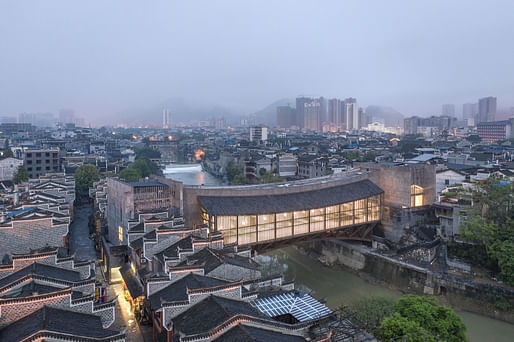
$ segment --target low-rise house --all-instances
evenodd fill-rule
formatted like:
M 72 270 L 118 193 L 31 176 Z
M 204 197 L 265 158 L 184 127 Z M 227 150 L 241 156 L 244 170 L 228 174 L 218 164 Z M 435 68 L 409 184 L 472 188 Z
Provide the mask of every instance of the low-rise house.
M 50 341 L 55 342 L 84 341 L 107 342 L 125 342 L 125 332 L 104 328 L 101 320 L 98 316 L 45 305 L 32 313 L 17 320 L 6 326 L 0 328 L 0 340 L 4 342 Z
M 20 165 L 23 165 L 23 160 L 9 157 L 4 159 L 0 160 L 0 180 L 12 180 L 15 173 Z

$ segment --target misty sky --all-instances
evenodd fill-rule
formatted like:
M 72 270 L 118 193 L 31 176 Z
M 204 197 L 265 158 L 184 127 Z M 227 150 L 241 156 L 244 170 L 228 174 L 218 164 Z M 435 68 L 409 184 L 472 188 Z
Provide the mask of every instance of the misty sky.
M 44 0 L 38 1 L 0 0 L 0 115 L 16 115 L 21 112 L 56 112 L 61 108 L 74 108 L 77 114 L 96 122 L 116 120 L 115 115 L 128 110 L 150 108 L 170 98 L 180 98 L 235 107 L 248 113 L 259 109 L 278 99 L 304 94 L 331 97 L 356 97 L 361 105 L 379 104 L 394 107 L 405 115 L 438 113 L 442 103 L 456 103 L 458 113 L 463 102 L 475 101 L 479 97 L 497 95 L 499 107 L 514 106 L 514 1 L 475 0 L 343 1 L 258 0 L 206 1 L 182 0 L 148 1 L 108 0 L 96 1 Z

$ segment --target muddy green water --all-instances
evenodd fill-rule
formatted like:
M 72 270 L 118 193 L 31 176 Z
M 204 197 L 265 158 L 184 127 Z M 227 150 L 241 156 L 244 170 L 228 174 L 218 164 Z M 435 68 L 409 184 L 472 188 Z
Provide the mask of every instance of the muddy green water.
M 343 269 L 330 268 L 326 267 L 307 256 L 302 254 L 292 247 L 270 252 L 258 257 L 260 263 L 264 265 L 264 269 L 272 273 L 283 271 L 287 280 L 294 280 L 298 288 L 309 291 L 318 299 L 326 299 L 328 307 L 335 308 L 341 305 L 366 296 L 390 296 L 399 297 L 401 293 L 382 286 L 369 283 L 356 275 Z M 458 312 L 467 327 L 467 333 L 470 341 L 475 342 L 483 341 L 508 342 L 514 341 L 514 325 L 479 315 L 467 312 Z

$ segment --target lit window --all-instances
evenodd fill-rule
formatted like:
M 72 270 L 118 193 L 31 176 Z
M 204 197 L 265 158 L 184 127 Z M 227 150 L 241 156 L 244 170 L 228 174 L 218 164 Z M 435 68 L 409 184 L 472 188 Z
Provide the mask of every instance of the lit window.
M 118 237 L 120 242 L 123 242 L 123 230 L 121 226 L 118 227 L 118 232 L 119 236 Z
M 411 185 L 411 207 L 416 207 L 423 206 L 424 200 L 424 189 L 421 187 L 417 185 Z

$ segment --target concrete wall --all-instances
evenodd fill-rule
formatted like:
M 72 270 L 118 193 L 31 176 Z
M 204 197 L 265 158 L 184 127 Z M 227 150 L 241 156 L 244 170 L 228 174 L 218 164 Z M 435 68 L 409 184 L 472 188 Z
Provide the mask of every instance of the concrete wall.
M 126 245 L 128 242 L 128 236 L 127 232 L 128 228 L 128 220 L 134 216 L 134 196 L 131 186 L 114 178 L 108 178 L 107 181 L 108 203 L 107 210 L 108 236 L 107 234 L 108 241 L 115 245 Z M 122 242 L 119 238 L 118 226 L 121 226 L 124 231 L 124 236 Z
M 436 197 L 436 170 L 435 165 L 425 164 L 392 165 L 372 163 L 355 163 L 353 167 L 358 167 L 364 170 L 373 170 L 377 171 L 378 179 L 376 177 L 373 181 L 384 190 L 384 204 L 388 206 L 399 207 L 411 207 L 411 185 L 417 185 L 423 187 L 424 191 L 424 197 L 423 206 L 432 205 Z

